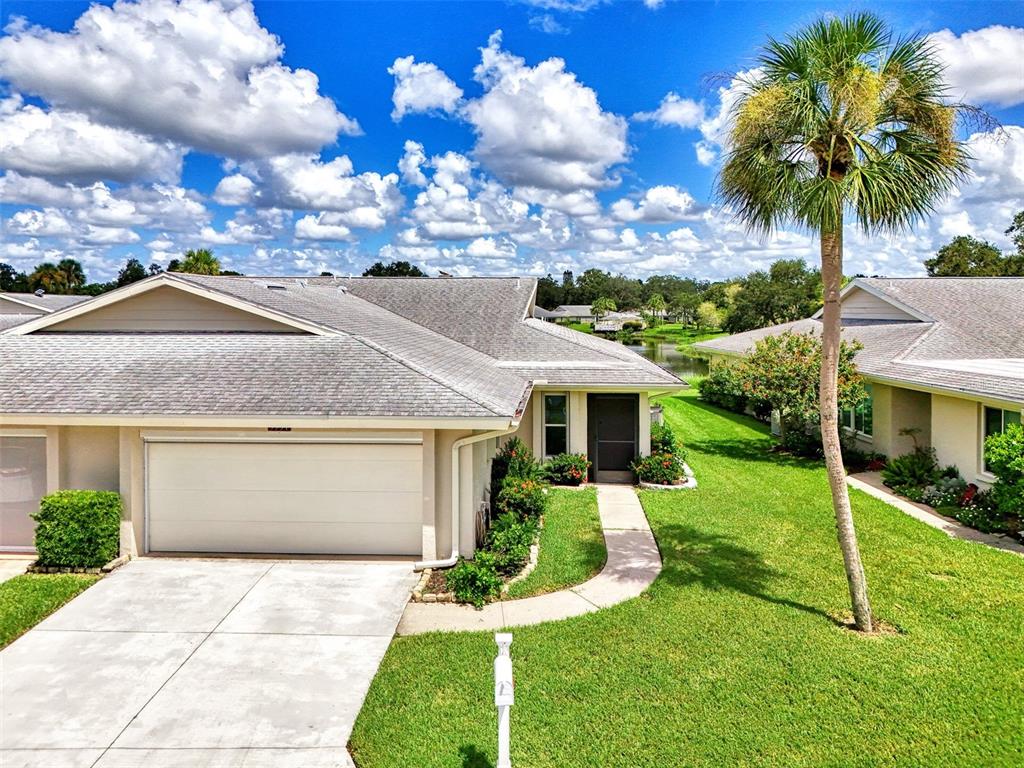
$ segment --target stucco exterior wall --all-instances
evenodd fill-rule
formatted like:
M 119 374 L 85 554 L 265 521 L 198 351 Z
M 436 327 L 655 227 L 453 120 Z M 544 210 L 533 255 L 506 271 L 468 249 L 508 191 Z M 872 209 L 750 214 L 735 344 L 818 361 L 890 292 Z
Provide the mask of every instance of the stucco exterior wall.
M 979 481 L 979 461 L 980 453 L 979 436 L 980 428 L 978 403 L 970 400 L 933 394 L 931 398 L 931 444 L 941 465 L 955 464 L 965 479 L 972 482 Z
M 119 491 L 119 444 L 118 429 L 114 427 L 92 427 L 70 426 L 62 429 L 61 462 L 61 487 L 71 489 Z
M 886 456 L 898 456 L 908 453 L 914 449 L 914 437 L 900 434 L 901 429 L 917 429 L 916 438 L 919 444 L 925 446 L 932 445 L 932 394 L 896 387 L 891 387 L 892 436 Z

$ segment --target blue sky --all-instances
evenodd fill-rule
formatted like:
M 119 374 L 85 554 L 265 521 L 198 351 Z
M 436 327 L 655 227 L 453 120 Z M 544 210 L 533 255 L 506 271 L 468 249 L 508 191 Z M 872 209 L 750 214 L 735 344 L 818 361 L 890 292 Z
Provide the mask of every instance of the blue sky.
M 975 135 L 976 179 L 910 236 L 882 238 L 850 233 L 847 271 L 899 275 L 920 272 L 920 261 L 956 234 L 970 234 L 1008 245 L 1001 232 L 1024 204 L 1024 13 L 1020 2 L 863 3 L 613 2 L 546 0 L 537 3 L 461 2 L 229 2 L 144 0 L 91 11 L 88 3 L 4 2 L 0 56 L 0 165 L 4 170 L 0 259 L 22 268 L 65 254 L 82 259 L 93 279 L 109 279 L 127 256 L 164 263 L 187 247 L 212 246 L 225 265 L 249 273 L 358 272 L 373 260 L 399 258 L 460 274 L 541 273 L 596 266 L 639 276 L 665 272 L 717 278 L 740 274 L 782 257 L 816 258 L 813 240 L 802 232 L 784 232 L 766 242 L 747 235 L 712 196 L 731 74 L 747 70 L 767 35 L 782 36 L 823 14 L 867 10 L 880 14 L 899 34 L 935 34 L 955 91 L 984 106 L 1007 127 L 1001 136 Z

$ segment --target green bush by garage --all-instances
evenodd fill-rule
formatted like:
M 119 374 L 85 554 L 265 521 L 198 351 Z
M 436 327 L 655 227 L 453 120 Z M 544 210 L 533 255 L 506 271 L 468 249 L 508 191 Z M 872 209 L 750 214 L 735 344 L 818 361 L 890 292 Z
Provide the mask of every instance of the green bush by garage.
M 37 565 L 43 567 L 98 568 L 118 557 L 122 501 L 119 493 L 108 491 L 79 490 L 61 490 L 41 498 L 39 511 L 32 515 L 36 522 L 35 543 L 38 558 Z

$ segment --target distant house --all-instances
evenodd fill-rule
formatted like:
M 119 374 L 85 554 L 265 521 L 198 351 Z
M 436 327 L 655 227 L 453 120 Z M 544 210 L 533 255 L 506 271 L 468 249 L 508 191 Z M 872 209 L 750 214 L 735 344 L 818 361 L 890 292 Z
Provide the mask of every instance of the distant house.
M 559 305 L 553 312 L 557 315 L 557 319 L 565 320 L 571 322 L 588 323 L 592 323 L 597 319 L 592 310 L 591 305 Z
M 624 325 L 628 322 L 644 324 L 643 318 L 640 313 L 627 311 L 628 312 L 609 312 L 594 322 L 594 332 L 617 332 L 623 330 Z
M 532 314 L 533 318 L 550 322 L 553 322 L 560 317 L 558 313 L 535 305 L 532 310 Z
M 45 294 L 41 291 L 37 293 L 0 292 L 0 330 L 18 325 L 29 320 L 90 299 L 90 296 Z
M 870 399 L 855 411 L 842 413 L 843 426 L 855 435 L 859 444 L 889 457 L 912 451 L 914 438 L 900 430 L 914 430 L 920 444 L 933 447 L 941 465 L 955 465 L 968 481 L 988 485 L 994 478 L 986 469 L 983 456 L 984 438 L 1022 420 L 1024 409 L 1024 278 L 859 278 L 851 282 L 840 294 L 844 340 L 860 342 L 864 347 L 856 356 L 857 366 L 869 384 Z M 746 355 L 760 338 L 788 331 L 821 334 L 820 312 L 810 318 L 702 342 L 694 346 L 710 354 L 713 361 L 725 361 Z

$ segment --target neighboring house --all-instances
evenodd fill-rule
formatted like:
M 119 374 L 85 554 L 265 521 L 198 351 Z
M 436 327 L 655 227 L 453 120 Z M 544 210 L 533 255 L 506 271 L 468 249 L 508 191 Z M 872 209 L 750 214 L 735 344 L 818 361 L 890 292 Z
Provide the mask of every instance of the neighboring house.
M 860 444 L 890 458 L 913 450 L 913 438 L 900 430 L 914 430 L 921 445 L 934 447 L 941 465 L 954 464 L 968 481 L 987 484 L 995 478 L 984 468 L 983 445 L 985 437 L 1012 423 L 1020 423 L 1024 406 L 1024 278 L 857 278 L 840 293 L 844 340 L 862 343 L 855 362 L 869 384 L 870 399 L 855 411 L 842 413 L 844 428 L 855 433 Z M 698 343 L 694 346 L 710 354 L 713 362 L 739 357 L 750 351 L 758 339 L 787 331 L 821 334 L 820 312 L 811 318 Z
M 32 546 L 29 515 L 44 493 L 65 487 L 120 491 L 125 505 L 123 552 L 254 552 L 406 555 L 431 560 L 474 552 L 476 516 L 488 498 L 489 462 L 500 441 L 517 434 L 541 457 L 565 451 L 588 453 L 596 480 L 629 480 L 629 461 L 649 451 L 649 394 L 684 388 L 678 378 L 620 345 L 532 318 L 536 280 L 510 278 L 272 278 L 216 277 L 166 273 L 32 319 L 0 333 L 0 512 L 3 549 Z
M 592 323 L 597 319 L 592 310 L 591 305 L 560 305 L 552 312 L 560 319 L 570 322 L 587 323 Z
M 0 330 L 13 327 L 36 317 L 49 314 L 59 309 L 89 300 L 90 296 L 46 294 L 40 291 L 39 293 L 28 293 L 0 292 Z
M 532 315 L 535 319 L 544 320 L 550 322 L 554 322 L 562 317 L 557 312 L 549 310 L 539 306 L 534 306 L 532 310 Z
M 595 321 L 593 329 L 597 333 L 606 332 L 617 332 L 622 330 L 626 322 L 640 323 L 642 327 L 645 324 L 642 315 L 637 312 L 626 311 L 624 312 L 610 312 Z

